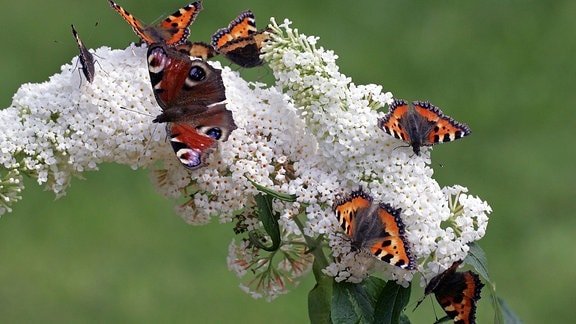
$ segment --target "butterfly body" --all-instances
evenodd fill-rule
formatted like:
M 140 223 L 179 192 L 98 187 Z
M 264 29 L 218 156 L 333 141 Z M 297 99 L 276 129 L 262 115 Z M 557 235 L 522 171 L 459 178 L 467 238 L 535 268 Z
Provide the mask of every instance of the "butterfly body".
M 456 271 L 458 267 L 462 264 L 462 261 L 457 261 L 447 270 L 431 279 L 424 292 L 425 296 L 429 294 L 434 293 L 437 300 L 447 314 L 449 318 L 453 319 L 455 323 L 462 324 L 475 324 L 476 303 L 480 298 L 481 289 L 484 285 L 481 281 L 478 275 L 471 271 L 461 272 Z
M 413 148 L 413 152 L 418 156 L 420 153 L 420 148 L 424 146 L 431 146 L 435 144 L 453 141 L 468 135 L 472 132 L 467 125 L 458 122 L 449 117 L 444 115 L 440 109 L 428 102 L 414 101 L 410 107 L 405 100 L 397 99 L 390 106 L 389 111 L 385 117 L 378 119 L 378 127 L 388 134 L 396 138 L 404 141 Z
M 218 141 L 226 141 L 229 135 L 236 127 L 231 112 L 225 108 L 225 90 L 221 75 L 221 71 L 213 68 L 203 60 L 191 60 L 189 56 L 175 49 L 162 44 L 152 44 L 148 50 L 148 64 L 151 83 L 156 100 L 163 112 L 152 121 L 158 123 L 167 123 L 167 131 L 169 135 L 171 144 L 181 163 L 188 168 L 193 169 L 204 166 L 206 157 L 216 148 Z
M 130 13 L 111 0 L 108 1 L 111 7 L 115 10 L 130 24 L 134 31 L 142 40 L 148 44 L 159 43 L 163 43 L 174 46 L 185 43 L 188 39 L 190 33 L 189 26 L 195 20 L 197 15 L 202 9 L 201 1 L 191 3 L 181 8 L 166 18 L 157 25 L 146 25 L 142 23 Z
M 93 82 L 95 74 L 95 61 L 93 55 L 90 53 L 82 42 L 76 30 L 75 29 L 74 25 L 71 25 L 73 35 L 77 43 L 80 54 L 79 53 L 79 58 L 81 66 L 81 69 L 88 82 L 91 83 Z
M 212 37 L 212 45 L 216 51 L 223 55 L 232 62 L 246 68 L 258 66 L 263 64 L 263 60 L 260 58 L 262 43 L 270 38 L 266 33 L 268 30 L 258 31 L 256 27 L 255 18 L 253 14 L 250 10 L 246 10 L 231 22 L 228 27 L 219 29 Z
M 372 202 L 372 198 L 360 189 L 337 201 L 333 207 L 339 222 L 344 231 L 352 240 L 351 244 L 353 249 L 358 250 L 364 249 L 368 251 L 377 258 L 392 265 L 405 269 L 415 269 L 416 263 L 409 250 L 409 244 L 405 237 L 405 230 L 404 225 L 400 217 L 401 209 L 396 209 L 387 204 L 383 203 L 377 204 Z

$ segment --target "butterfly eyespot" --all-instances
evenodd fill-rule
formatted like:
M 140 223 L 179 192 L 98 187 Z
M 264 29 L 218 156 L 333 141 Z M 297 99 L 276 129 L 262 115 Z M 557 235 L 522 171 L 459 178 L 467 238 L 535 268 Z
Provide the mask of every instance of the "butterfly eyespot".
M 196 66 L 195 66 L 191 68 L 189 74 L 189 78 L 190 80 L 198 82 L 204 80 L 206 77 L 206 72 L 203 68 Z
M 217 127 L 212 127 L 214 128 L 211 128 L 206 131 L 205 132 L 206 135 L 216 140 L 219 140 L 222 136 L 223 133 L 221 129 Z
M 154 73 L 158 73 L 164 69 L 166 65 L 167 61 L 167 56 L 163 49 L 161 48 L 154 48 L 150 53 L 148 57 L 149 72 Z

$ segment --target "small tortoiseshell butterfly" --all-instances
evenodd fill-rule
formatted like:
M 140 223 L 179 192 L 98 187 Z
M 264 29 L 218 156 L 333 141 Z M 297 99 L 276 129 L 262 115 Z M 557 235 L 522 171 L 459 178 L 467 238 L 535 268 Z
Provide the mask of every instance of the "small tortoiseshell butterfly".
M 416 268 L 416 262 L 409 250 L 409 245 L 405 237 L 405 230 L 404 225 L 400 217 L 401 209 L 396 209 L 385 203 L 376 204 L 372 202 L 372 198 L 360 189 L 341 199 L 336 202 L 333 207 L 341 226 L 345 232 L 352 240 L 352 248 L 357 250 L 366 249 L 377 258 L 392 265 L 408 270 Z
M 449 318 L 453 319 L 455 323 L 462 324 L 475 324 L 476 303 L 480 298 L 481 289 L 484 285 L 477 274 L 471 271 L 461 272 L 456 271 L 458 267 L 462 264 L 462 260 L 456 262 L 444 272 L 434 277 L 425 288 L 424 297 L 433 292 L 437 300 L 444 310 Z M 418 306 L 422 300 L 420 300 L 417 305 Z
M 206 165 L 204 160 L 217 146 L 218 141 L 226 141 L 230 133 L 236 128 L 231 111 L 227 110 L 225 103 L 225 90 L 221 75 L 221 71 L 212 67 L 204 61 L 199 59 L 191 60 L 189 56 L 171 47 L 161 44 L 152 44 L 147 51 L 149 73 L 154 95 L 163 112 L 154 119 L 154 123 L 167 123 L 167 129 L 174 152 L 184 166 L 190 169 L 195 169 Z
M 134 31 L 142 40 L 148 44 L 157 43 L 164 43 L 168 45 L 176 45 L 184 43 L 188 38 L 190 32 L 189 29 L 190 24 L 195 20 L 197 15 L 202 9 L 201 1 L 194 2 L 178 10 L 166 18 L 159 24 L 155 26 L 142 24 L 140 21 L 120 6 L 111 0 L 108 0 L 110 6 L 118 12 L 132 27 Z
M 212 46 L 229 60 L 234 63 L 246 68 L 262 65 L 263 61 L 260 57 L 260 52 L 263 42 L 270 38 L 265 32 L 270 30 L 257 31 L 256 26 L 254 14 L 249 10 L 243 12 L 229 24 L 228 28 L 220 28 L 212 37 Z
M 412 147 L 415 154 L 419 155 L 421 146 L 430 146 L 439 143 L 450 142 L 468 135 L 472 132 L 467 125 L 458 122 L 449 117 L 444 115 L 440 109 L 428 102 L 414 101 L 411 108 L 406 101 L 400 99 L 393 102 L 390 106 L 388 114 L 384 117 L 378 119 L 378 127 L 387 133 L 406 142 Z
M 91 83 L 93 82 L 95 74 L 95 61 L 93 56 L 87 49 L 82 42 L 76 30 L 75 29 L 74 25 L 71 25 L 73 35 L 76 40 L 79 50 L 80 54 L 79 55 L 79 60 L 81 65 L 81 69 L 88 82 Z

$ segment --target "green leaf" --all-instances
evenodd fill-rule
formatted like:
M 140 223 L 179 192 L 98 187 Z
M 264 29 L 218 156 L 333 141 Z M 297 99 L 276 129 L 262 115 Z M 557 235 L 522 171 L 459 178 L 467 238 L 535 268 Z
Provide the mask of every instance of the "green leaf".
M 494 318 L 494 323 L 501 324 L 513 324 L 522 323 L 518 316 L 506 305 L 504 301 L 497 296 L 496 291 L 496 286 L 489 276 L 487 268 L 487 260 L 486 255 L 479 245 L 475 243 L 469 244 L 470 248 L 466 262 L 469 264 L 485 279 L 486 287 L 489 291 L 493 308 L 495 313 Z
M 372 276 L 369 276 L 363 280 L 361 284 L 370 298 L 372 304 L 375 305 L 378 299 L 386 285 L 386 281 L 380 278 Z
M 313 272 L 316 280 L 316 284 L 312 290 L 308 293 L 308 311 L 310 323 L 315 324 L 327 324 L 331 323 L 331 308 L 332 286 L 333 278 L 322 273 L 323 265 L 315 259 L 313 266 Z
M 272 246 L 266 246 L 258 236 L 258 233 L 254 231 L 249 233 L 252 242 L 259 247 L 267 251 L 276 251 L 280 246 L 281 241 L 280 228 L 278 222 L 279 216 L 274 213 L 272 207 L 272 196 L 265 194 L 258 194 L 254 197 L 258 207 L 258 216 L 263 225 L 265 231 L 270 237 L 272 241 Z
M 361 324 L 374 323 L 374 310 L 371 298 L 366 289 L 362 284 L 356 284 L 343 282 L 339 283 L 334 282 L 333 287 L 333 291 L 331 313 L 331 318 L 333 323 L 356 323 Z
M 400 317 L 399 324 L 411 324 L 410 320 L 409 319 L 405 314 L 406 313 L 402 312 Z
M 376 277 L 367 277 L 362 283 L 356 284 L 343 282 L 339 283 L 334 282 L 333 287 L 333 291 L 331 317 L 333 323 L 375 323 L 374 311 L 374 306 L 386 285 L 386 281 Z M 376 323 L 380 323 L 377 319 Z
M 486 255 L 482 248 L 478 244 L 474 243 L 469 244 L 470 249 L 466 261 L 469 264 L 483 277 L 488 281 L 492 281 L 491 280 L 488 273 L 487 266 L 487 260 Z
M 245 176 L 247 180 L 259 190 L 259 191 L 278 199 L 285 201 L 292 202 L 296 201 L 297 196 L 295 195 L 280 193 L 276 191 L 272 190 L 253 181 L 247 177 Z
M 503 319 L 503 323 L 510 324 L 521 324 L 522 322 L 518 316 L 513 312 L 501 298 L 496 298 L 498 299 L 498 303 L 502 311 Z
M 402 322 L 401 317 L 405 308 L 409 301 L 411 292 L 411 287 L 405 288 L 392 281 L 388 281 L 384 288 L 381 292 L 376 303 L 375 310 L 375 323 L 386 323 L 397 324 Z

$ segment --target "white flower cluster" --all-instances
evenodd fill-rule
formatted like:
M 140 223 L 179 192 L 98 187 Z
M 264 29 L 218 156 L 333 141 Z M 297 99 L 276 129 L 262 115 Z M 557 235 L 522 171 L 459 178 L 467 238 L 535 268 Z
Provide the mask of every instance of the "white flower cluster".
M 7 212 L 11 212 L 12 210 L 10 206 L 16 202 L 21 199 L 20 194 L 23 188 L 22 177 L 20 173 L 17 169 L 12 169 L 7 172 L 0 179 L 0 216 Z
M 158 155 L 165 145 L 154 144 L 163 138 L 162 132 L 151 127 L 149 114 L 159 112 L 150 88 L 145 57 L 145 49 L 134 47 L 121 51 L 104 47 L 97 50 L 97 76 L 92 84 L 86 82 L 75 67 L 75 61 L 62 67 L 62 72 L 54 75 L 42 84 L 23 84 L 14 96 L 12 106 L 0 111 L 0 141 L 2 145 L 0 152 L 0 166 L 8 170 L 18 170 L 37 179 L 39 184 L 44 184 L 58 196 L 63 195 L 72 176 L 88 170 L 97 170 L 99 163 L 112 162 L 129 165 L 134 168 L 148 164 L 152 161 L 143 157 Z M 136 109 L 140 114 L 126 110 L 121 107 Z
M 278 87 L 286 93 L 318 143 L 318 151 L 307 168 L 313 167 L 317 169 L 313 179 L 322 187 L 339 184 L 328 193 L 318 191 L 319 199 L 307 207 L 307 235 L 314 236 L 330 232 L 330 244 L 335 261 L 325 269 L 325 273 L 338 279 L 358 282 L 377 268 L 383 272 L 385 278 L 398 280 L 400 284 L 407 284 L 412 278 L 413 272 L 390 266 L 377 260 L 367 253 L 350 253 L 350 239 L 334 233 L 339 230 L 328 204 L 321 203 L 333 201 L 333 195 L 342 191 L 349 192 L 361 186 L 371 193 L 375 201 L 388 203 L 397 208 L 402 208 L 402 217 L 412 252 L 421 262 L 419 268 L 426 277 L 440 272 L 436 265 L 446 270 L 454 261 L 465 258 L 468 243 L 481 238 L 484 234 L 490 209 L 487 204 L 476 198 L 461 195 L 459 201 L 465 212 L 457 214 L 454 228 L 443 228 L 440 224 L 454 216 L 449 200 L 432 176 L 433 171 L 428 165 L 430 161 L 428 151 L 420 156 L 413 155 L 410 148 L 398 149 L 402 144 L 377 128 L 375 120 L 382 115 L 376 111 L 393 100 L 391 93 L 382 93 L 381 87 L 376 85 L 358 86 L 353 84 L 350 79 L 338 72 L 335 54 L 315 46 L 317 39 L 302 35 L 290 27 L 290 22 L 286 20 L 279 28 L 272 20 L 272 40 L 264 46 L 264 57 L 274 72 Z M 435 262 L 423 264 L 427 259 Z
M 43 84 L 24 84 L 14 97 L 12 106 L 0 112 L 0 166 L 35 177 L 58 195 L 62 195 L 72 176 L 88 170 L 96 170 L 101 162 L 113 162 L 138 167 L 163 166 L 153 172 L 158 189 L 166 197 L 188 199 L 176 211 L 190 224 L 205 224 L 215 217 L 221 222 L 237 221 L 240 232 L 261 228 L 255 196 L 259 192 L 252 182 L 279 193 L 296 195 L 296 201 L 274 200 L 272 209 L 279 214 L 283 243 L 273 271 L 276 277 L 295 278 L 309 270 L 312 261 L 303 248 L 303 235 L 314 238 L 324 235 L 329 241 L 334 261 L 323 271 L 339 280 L 359 281 L 376 270 L 381 271 L 384 277 L 405 284 L 412 280 L 413 273 L 381 262 L 366 253 L 351 253 L 350 242 L 342 233 L 331 207 L 336 198 L 361 186 L 378 201 L 386 202 L 401 210 L 411 251 L 421 261 L 419 268 L 426 276 L 432 275 L 466 255 L 466 244 L 484 236 L 490 207 L 478 198 L 442 189 L 432 177 L 433 170 L 429 166 L 429 152 L 415 157 L 409 148 L 395 149 L 402 144 L 377 128 L 378 109 L 391 102 L 392 95 L 376 85 L 357 86 L 339 72 L 334 53 L 315 46 L 318 38 L 302 36 L 285 21 L 280 27 L 272 20 L 270 40 L 263 45 L 263 57 L 272 69 L 277 82 L 273 87 L 244 81 L 237 73 L 226 67 L 221 70 L 226 90 L 227 108 L 232 111 L 237 128 L 207 160 L 208 166 L 191 172 L 181 166 L 165 139 L 165 131 L 150 121 L 161 112 L 151 91 L 146 61 L 146 49 L 132 46 L 124 50 L 97 49 L 97 74 L 93 83 L 84 82 L 71 63 Z M 263 257 L 264 251 L 254 252 L 254 245 L 243 240 L 230 246 L 229 267 L 240 276 L 256 274 L 273 260 Z M 254 296 L 272 298 L 284 292 L 286 280 L 270 280 L 252 292 Z M 453 219 L 453 226 L 444 229 L 440 224 Z M 458 194 L 457 207 L 450 199 Z

